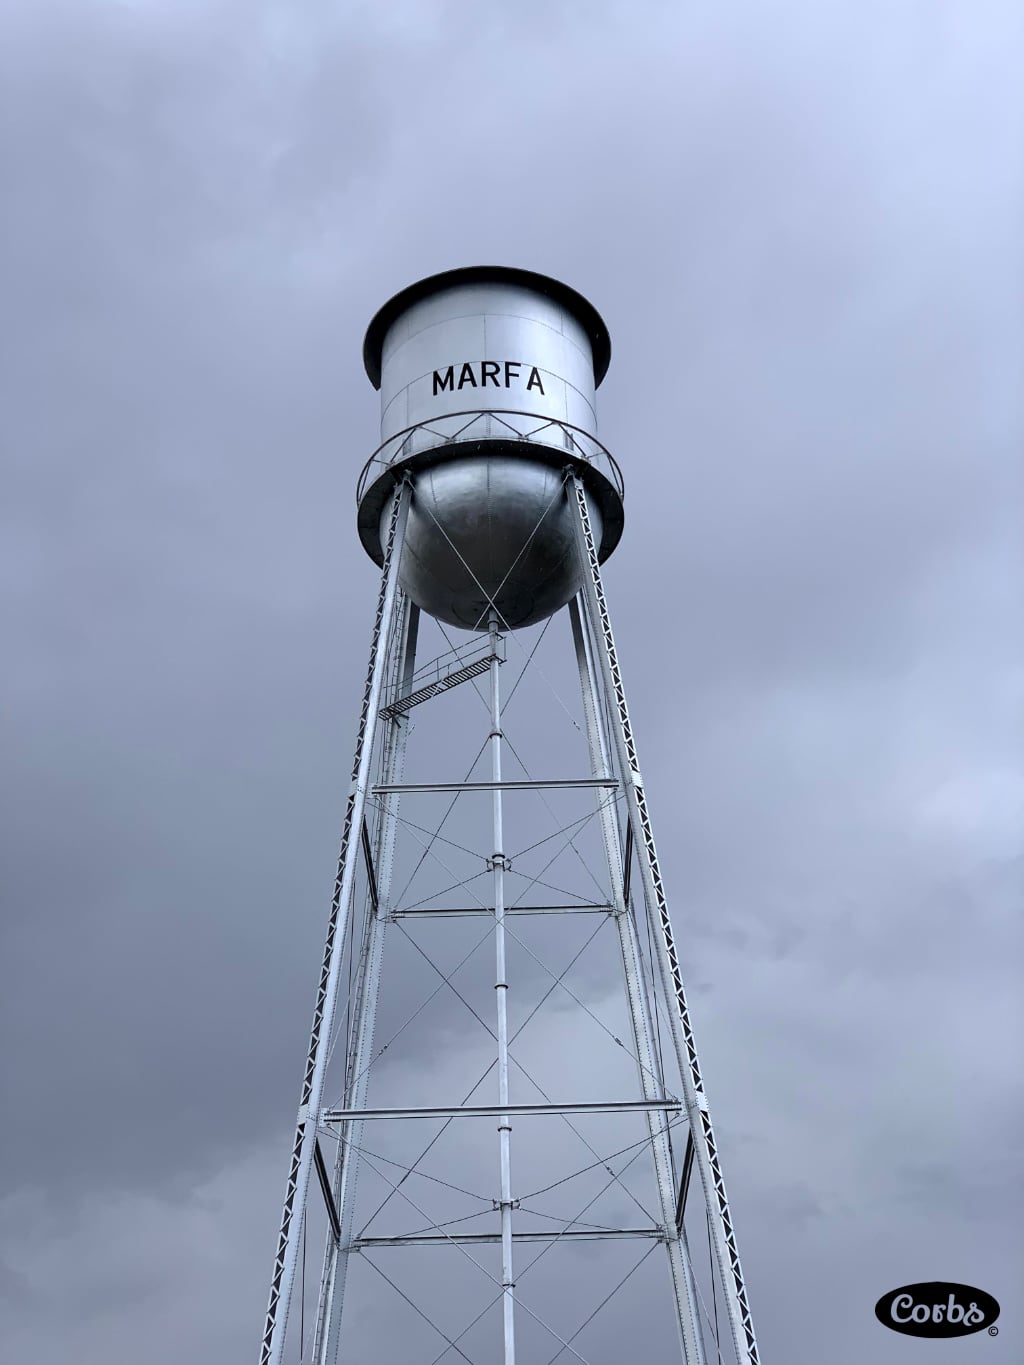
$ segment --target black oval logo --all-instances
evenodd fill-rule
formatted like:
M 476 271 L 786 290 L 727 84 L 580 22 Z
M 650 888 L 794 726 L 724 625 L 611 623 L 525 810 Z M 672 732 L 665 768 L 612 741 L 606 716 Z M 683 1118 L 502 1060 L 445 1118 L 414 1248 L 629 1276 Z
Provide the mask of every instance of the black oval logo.
M 970 1334 L 991 1326 L 999 1316 L 999 1304 L 991 1294 L 963 1284 L 936 1281 L 907 1285 L 884 1294 L 875 1305 L 875 1315 L 883 1325 L 898 1333 L 925 1338 L 950 1338 Z

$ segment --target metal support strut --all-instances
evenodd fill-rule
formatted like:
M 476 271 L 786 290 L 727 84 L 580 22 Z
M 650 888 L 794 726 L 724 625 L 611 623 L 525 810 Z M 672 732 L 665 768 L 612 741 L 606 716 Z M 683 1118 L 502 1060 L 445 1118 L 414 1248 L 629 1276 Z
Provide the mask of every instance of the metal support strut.
M 625 893 L 625 870 L 616 810 L 607 800 L 598 800 L 598 809 L 628 999 L 640 1085 L 647 1101 L 659 1101 L 665 1089 L 656 1058 L 647 992 L 633 914 Z M 685 1242 L 675 1216 L 675 1190 L 667 1113 L 652 1106 L 648 1111 L 649 1135 L 658 1188 L 662 1223 L 674 1294 L 681 1351 L 686 1365 L 704 1365 L 705 1355 L 693 1275 Z M 582 694 L 593 776 L 606 779 L 610 774 L 610 760 L 602 717 L 599 683 L 595 670 L 593 647 L 580 606 L 579 597 L 570 602 L 570 614 Z
M 594 1314 L 567 1340 L 545 1324 L 516 1292 L 515 1243 L 575 1243 L 618 1238 L 648 1239 L 664 1244 L 671 1276 L 683 1365 L 708 1365 L 715 1352 L 705 1338 L 711 1319 L 695 1278 L 683 1222 L 693 1167 L 700 1172 L 714 1261 L 713 1273 L 727 1311 L 736 1365 L 760 1365 L 725 1188 L 704 1090 L 606 602 L 584 484 L 577 471 L 568 469 L 564 480 L 582 572 L 581 588 L 569 607 L 590 757 L 589 776 L 502 779 L 501 619 L 491 604 L 487 624 L 487 654 L 472 665 L 473 676 L 488 674 L 490 780 L 451 782 L 403 782 L 410 709 L 465 678 L 446 673 L 443 687 L 419 685 L 430 669 L 415 672 L 419 610 L 399 588 L 399 572 L 413 489 L 407 479 L 396 483 L 382 535 L 383 566 L 336 876 L 292 1149 L 259 1365 L 284 1365 L 285 1338 L 304 1254 L 306 1203 L 319 1187 L 328 1211 L 316 1320 L 296 1357 L 316 1365 L 337 1365 L 348 1266 L 353 1255 L 394 1246 L 460 1246 L 500 1244 L 501 1278 L 487 1274 L 503 1307 L 503 1365 L 515 1365 L 515 1317 L 533 1319 L 578 1361 L 583 1359 L 572 1344 Z M 368 1108 L 377 1000 L 387 928 L 401 917 L 490 915 L 489 904 L 428 906 L 391 891 L 401 796 L 411 791 L 491 798 L 490 845 L 478 846 L 493 893 L 497 1088 L 488 1103 L 469 1104 L 484 1076 L 461 1104 Z M 541 1091 L 539 1102 L 513 1104 L 510 1095 L 507 948 L 511 914 L 609 913 L 615 922 L 624 973 L 640 1095 L 565 1103 Z M 460 1218 L 403 1234 L 367 1235 L 373 1220 L 357 1232 L 355 1194 L 365 1124 L 383 1121 L 494 1116 L 498 1135 L 500 1197 L 492 1202 L 500 1217 L 490 1232 L 459 1230 Z M 557 1230 L 532 1226 L 528 1196 L 522 1216 L 512 1190 L 511 1130 L 524 1115 L 570 1117 L 590 1113 L 636 1114 L 648 1127 L 637 1147 L 651 1155 L 660 1203 L 642 1226 L 618 1227 L 586 1223 L 581 1215 Z M 502 825 L 505 794 L 551 788 L 594 793 L 609 887 L 606 903 L 504 905 L 511 861 Z M 681 1080 L 665 1081 L 660 1010 L 665 1009 Z M 335 1036 L 342 972 L 348 960 L 351 1014 L 344 1041 Z M 688 1126 L 685 1155 L 673 1152 L 673 1130 L 684 1113 Z M 366 896 L 354 907 L 357 872 L 365 862 Z M 435 1327 L 454 1351 L 479 1318 L 454 1339 Z M 337 1042 L 337 1082 L 327 1080 L 328 1064 Z M 641 945 L 641 930 L 650 931 L 651 951 Z M 623 1174 L 598 1158 L 613 1180 Z
M 408 485 L 404 482 L 395 487 L 385 543 L 381 585 L 371 639 L 371 645 L 337 869 L 289 1168 L 260 1356 L 260 1365 L 280 1365 L 296 1272 L 301 1230 L 315 1150 L 317 1119 L 321 1106 L 354 881 L 359 853 L 373 744 L 380 706 L 387 641 L 391 631 L 398 594 L 398 570 L 409 507 Z M 292 1236 L 292 1222 L 297 1205 L 300 1212 L 300 1228 Z
M 332 1196 L 337 1212 L 327 1235 L 312 1358 L 316 1365 L 333 1365 L 337 1359 L 349 1261 L 353 1246 L 352 1229 L 366 1099 L 370 1074 L 377 1005 L 390 898 L 394 848 L 397 830 L 399 793 L 392 792 L 379 799 L 376 836 L 371 845 L 364 821 L 364 848 L 368 865 L 371 904 L 361 953 L 345 1074 L 345 1103 L 351 1113 L 342 1128 L 336 1159 Z M 404 698 L 410 691 L 415 665 L 420 609 L 408 599 L 403 599 L 397 654 L 397 698 Z M 402 709 L 380 711 L 384 728 L 382 768 L 387 780 L 398 780 L 403 770 L 410 722 Z M 321 1112 L 321 1124 L 327 1123 L 326 1111 Z
M 715 1258 L 724 1292 L 736 1358 L 740 1365 L 759 1365 L 759 1355 L 726 1192 L 706 1098 L 655 844 L 606 602 L 584 486 L 580 476 L 573 471 L 568 485 L 570 501 L 575 503 L 574 529 L 583 580 L 582 597 L 595 646 L 604 688 L 612 713 L 612 732 L 642 881 L 647 914 L 651 920 L 663 993 L 670 1010 L 673 1039 L 694 1146 L 694 1154 L 705 1193 Z
M 504 886 L 504 874 L 508 863 L 503 851 L 503 827 L 501 753 L 501 727 L 498 616 L 492 609 L 488 622 L 491 647 L 490 678 L 490 709 L 491 729 L 489 738 L 493 787 L 492 797 L 493 843 L 492 867 L 495 923 L 496 982 L 495 987 L 497 1025 L 499 1105 L 509 1105 L 509 1071 Z M 501 1116 L 498 1127 L 500 1154 L 500 1204 L 503 1318 L 504 1332 L 504 1365 L 515 1365 L 515 1346 L 511 1166 L 510 1159 L 511 1117 L 507 1112 Z

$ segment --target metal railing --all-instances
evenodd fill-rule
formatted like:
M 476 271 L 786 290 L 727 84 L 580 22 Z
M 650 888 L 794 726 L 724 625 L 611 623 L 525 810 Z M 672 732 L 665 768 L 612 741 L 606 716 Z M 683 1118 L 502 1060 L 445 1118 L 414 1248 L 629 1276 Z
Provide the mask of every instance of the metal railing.
M 499 640 L 497 650 L 488 638 L 453 648 L 417 669 L 410 681 L 405 696 L 399 696 L 399 683 L 388 688 L 379 714 L 386 718 L 410 709 L 421 702 L 483 673 L 488 669 L 493 657 L 504 663 L 506 657 L 504 639 Z
M 436 447 L 489 439 L 512 440 L 565 451 L 569 455 L 595 467 L 610 481 L 620 498 L 624 498 L 624 483 L 620 468 L 611 453 L 596 437 L 571 423 L 530 412 L 507 409 L 476 409 L 444 414 L 415 424 L 395 433 L 380 445 L 368 459 L 359 476 L 356 495 L 357 502 L 361 502 L 368 486 L 379 474 L 411 457 Z M 435 438 L 422 443 L 416 439 L 420 434 Z M 515 424 L 509 418 L 519 419 L 520 426 Z

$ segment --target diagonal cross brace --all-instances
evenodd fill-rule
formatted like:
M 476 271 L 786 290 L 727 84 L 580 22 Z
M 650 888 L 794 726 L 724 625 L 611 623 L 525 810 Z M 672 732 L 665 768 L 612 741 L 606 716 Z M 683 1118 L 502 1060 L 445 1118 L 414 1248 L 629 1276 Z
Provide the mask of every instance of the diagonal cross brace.
M 314 1163 L 324 1200 L 335 1243 L 340 1240 L 341 1232 L 341 1226 L 332 1191 L 330 1178 L 320 1144 L 316 1138 L 314 1148 Z

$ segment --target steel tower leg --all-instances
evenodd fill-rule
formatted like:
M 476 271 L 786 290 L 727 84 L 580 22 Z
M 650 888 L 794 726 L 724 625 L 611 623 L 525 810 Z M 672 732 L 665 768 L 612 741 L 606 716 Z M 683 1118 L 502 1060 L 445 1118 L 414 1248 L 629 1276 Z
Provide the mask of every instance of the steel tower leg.
M 369 871 L 371 891 L 367 929 L 354 988 L 355 1002 L 345 1076 L 344 1105 L 348 1110 L 365 1108 L 370 1070 L 385 933 L 390 904 L 391 878 L 400 793 L 390 792 L 381 797 Z M 328 1228 L 312 1358 L 316 1365 L 333 1365 L 337 1357 L 349 1257 L 363 1123 L 355 1119 L 343 1124 L 331 1189 L 338 1217 L 338 1235 Z M 396 656 L 395 699 L 407 696 L 412 690 L 420 612 L 417 606 L 404 596 Z M 393 785 L 401 782 L 409 727 L 408 714 L 392 713 L 387 722 L 380 773 L 383 784 Z
M 633 915 L 624 898 L 624 868 L 616 809 L 607 792 L 599 792 L 597 799 L 614 917 L 619 937 L 640 1082 L 646 1100 L 662 1099 L 664 1090 L 655 1051 L 640 952 Z M 658 1187 L 662 1221 L 676 1305 L 682 1359 L 686 1365 L 704 1365 L 705 1354 L 692 1270 L 676 1217 L 676 1185 L 669 1141 L 669 1119 L 664 1111 L 650 1111 L 647 1116 Z M 595 671 L 593 651 L 577 597 L 569 604 L 570 616 L 580 680 L 593 777 L 604 778 L 612 776 L 602 717 L 599 682 Z
M 613 719 L 612 730 L 643 885 L 647 914 L 651 920 L 660 973 L 689 1118 L 695 1156 L 708 1209 L 712 1244 L 724 1293 L 737 1361 L 742 1365 L 759 1365 L 759 1356 L 734 1231 L 705 1093 L 662 879 L 604 593 L 597 552 L 582 480 L 573 472 L 569 485 L 570 501 L 575 503 L 574 527 L 583 575 L 582 597 Z
M 492 797 L 493 841 L 492 863 L 495 922 L 496 980 L 495 985 L 497 1025 L 499 1105 L 509 1104 L 509 1070 L 504 886 L 505 856 L 503 850 L 503 816 L 501 787 L 496 785 Z M 515 1365 L 514 1295 L 510 1148 L 511 1130 L 510 1115 L 501 1115 L 498 1127 L 500 1154 L 500 1200 L 503 1320 L 504 1334 L 504 1365 Z M 491 646 L 490 687 L 491 732 L 489 737 L 493 783 L 501 784 L 501 720 L 497 614 L 492 611 L 488 622 Z
M 290 1236 L 297 1209 L 300 1229 L 304 1218 L 335 1011 L 365 809 L 373 747 L 385 669 L 386 643 L 390 635 L 398 593 L 398 572 L 409 506 L 409 486 L 404 482 L 395 489 L 385 544 L 382 578 L 374 626 L 338 864 L 289 1168 L 259 1365 L 280 1365 L 294 1284 L 300 1238 Z

